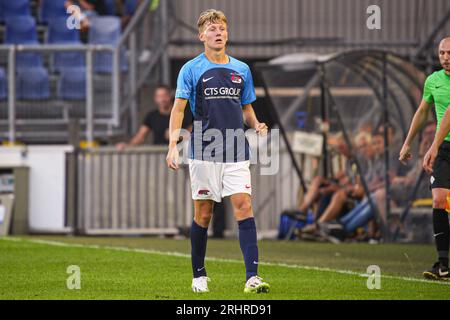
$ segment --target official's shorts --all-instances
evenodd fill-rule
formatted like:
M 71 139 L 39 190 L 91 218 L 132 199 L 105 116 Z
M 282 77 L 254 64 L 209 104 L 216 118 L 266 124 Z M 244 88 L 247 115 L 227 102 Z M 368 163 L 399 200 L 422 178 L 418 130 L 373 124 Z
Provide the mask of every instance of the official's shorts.
M 435 160 L 433 167 L 433 172 L 430 179 L 431 189 L 437 188 L 441 188 L 450 189 L 450 141 L 444 141 L 438 150 L 438 154 Z
M 251 186 L 250 161 L 246 161 L 231 163 L 222 163 L 198 160 L 189 159 L 189 166 L 192 194 L 192 199 L 197 200 L 212 200 L 217 202 L 221 202 L 222 198 L 238 193 L 246 193 L 251 195 Z

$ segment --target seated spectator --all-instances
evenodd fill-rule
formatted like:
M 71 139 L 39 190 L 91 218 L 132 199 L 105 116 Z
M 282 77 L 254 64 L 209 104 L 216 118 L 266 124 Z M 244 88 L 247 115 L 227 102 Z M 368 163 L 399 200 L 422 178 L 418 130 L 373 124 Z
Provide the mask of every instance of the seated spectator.
M 297 218 L 300 220 L 304 219 L 309 208 L 310 208 L 314 205 L 319 204 L 325 202 L 325 198 L 330 201 L 329 197 L 340 188 L 340 185 L 347 183 L 347 175 L 351 174 L 351 169 L 348 165 L 344 171 L 340 171 L 333 178 L 329 179 L 322 176 L 318 176 L 314 177 L 309 187 L 307 192 L 298 208 Z M 350 156 L 349 150 L 342 137 L 337 138 L 336 148 L 338 153 L 347 158 Z M 315 219 L 319 218 L 315 214 Z M 349 163 L 347 160 L 347 166 Z
M 327 210 L 342 212 L 349 210 L 352 203 L 343 199 L 343 193 L 347 194 L 352 192 L 352 185 L 355 180 L 356 169 L 350 160 L 351 156 L 350 150 L 341 134 L 336 140 L 335 146 L 337 153 L 347 159 L 345 169 L 339 172 L 332 178 L 327 178 L 320 176 L 313 178 L 307 192 L 297 210 L 292 210 L 283 212 L 280 218 L 280 229 L 281 227 L 281 222 L 286 222 L 286 216 L 289 216 L 289 221 L 294 221 L 291 225 L 294 226 L 296 221 L 299 223 L 295 224 L 300 228 L 302 227 L 315 229 L 315 223 L 323 219 L 322 216 L 331 214 Z M 314 206 L 316 210 L 312 210 L 312 220 L 308 210 L 313 208 Z M 284 238 L 284 231 L 282 235 L 277 238 Z
M 432 143 L 436 128 L 434 121 L 427 124 L 422 132 L 422 140 L 419 149 L 419 158 L 415 166 L 410 170 L 406 176 L 396 176 L 391 179 L 391 207 L 399 205 L 406 206 L 408 200 L 422 170 L 422 160 L 431 143 Z M 367 198 L 362 201 L 352 210 L 339 219 L 339 223 L 341 224 L 344 231 L 347 235 L 353 234 L 359 228 L 366 226 L 368 227 L 368 237 L 370 243 L 377 243 L 381 238 L 379 227 L 375 219 L 375 214 Z M 381 223 L 386 224 L 387 223 L 385 211 L 386 192 L 384 186 L 371 193 L 371 200 L 373 204 L 377 205 L 380 215 Z M 421 186 L 416 197 L 423 197 L 430 194 L 428 183 L 423 183 L 419 182 Z M 322 231 L 329 232 L 325 224 Z
M 116 9 L 117 13 L 121 18 L 121 22 L 123 30 L 127 25 L 131 19 L 134 13 L 129 10 L 127 10 L 126 5 L 126 1 L 128 0 L 117 0 L 116 3 Z M 143 0 L 136 0 L 136 8 L 139 7 L 139 6 L 142 1 Z
M 107 15 L 107 9 L 104 0 L 67 0 L 64 7 L 68 8 L 73 5 L 78 6 L 81 10 L 77 18 L 80 23 L 80 30 L 84 35 L 89 28 L 90 24 L 90 18 L 94 16 L 101 15 Z M 71 12 L 72 14 L 76 14 L 78 12 Z
M 153 132 L 153 144 L 158 145 L 163 145 L 167 146 L 169 142 L 169 125 L 170 115 L 173 104 L 173 98 L 171 90 L 168 86 L 162 85 L 158 85 L 154 93 L 154 102 L 157 106 L 157 110 L 148 112 L 143 123 L 133 138 L 127 143 L 120 143 L 116 144 L 117 150 L 121 151 L 128 147 L 136 146 L 142 144 L 149 133 Z M 183 122 L 183 128 L 190 130 L 192 126 L 192 116 L 188 107 Z
M 75 5 L 79 6 L 82 12 L 88 17 L 99 15 L 107 15 L 107 11 L 106 6 L 104 2 L 104 0 L 67 0 L 66 5 L 66 6 Z
M 321 225 L 328 221 L 335 220 L 353 208 L 364 196 L 364 189 L 362 185 L 360 177 L 356 173 L 356 167 L 351 160 L 354 155 L 348 155 L 348 168 L 345 177 L 341 179 L 341 182 L 338 189 L 334 191 L 330 198 L 330 202 L 323 198 L 324 202 L 319 207 L 316 223 L 307 226 L 299 230 L 299 234 L 303 233 L 312 234 L 317 234 Z M 366 132 L 362 131 L 355 137 L 355 146 L 357 151 L 358 157 L 362 172 L 366 173 L 365 176 L 366 182 L 371 180 L 373 175 L 371 161 L 374 155 L 374 150 L 371 144 L 371 136 Z M 346 145 L 344 140 L 342 140 L 341 144 Z

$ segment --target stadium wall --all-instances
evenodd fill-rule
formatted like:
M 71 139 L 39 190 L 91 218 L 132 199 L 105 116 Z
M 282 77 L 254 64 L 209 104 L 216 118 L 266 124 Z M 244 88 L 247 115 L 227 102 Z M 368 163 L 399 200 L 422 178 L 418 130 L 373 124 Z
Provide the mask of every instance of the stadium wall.
M 174 0 L 174 9 L 171 14 L 177 19 L 177 27 L 171 38 L 170 54 L 172 58 L 183 58 L 195 56 L 203 48 L 198 41 L 195 27 L 199 13 L 205 9 L 212 8 L 223 10 L 227 16 L 229 23 L 230 54 L 238 57 L 253 58 L 271 57 L 298 51 L 324 53 L 359 48 L 389 49 L 401 54 L 411 54 L 424 41 L 435 25 L 450 8 L 448 0 L 397 0 L 393 1 L 381 0 L 282 0 L 278 1 L 268 0 L 249 0 L 245 1 L 235 0 L 224 1 L 216 0 L 207 1 L 197 0 Z M 378 5 L 381 10 L 381 30 L 369 30 L 365 24 L 369 15 L 366 11 L 369 5 Z M 437 35 L 437 39 L 445 37 L 445 30 L 450 30 L 450 20 Z M 268 42 L 265 46 L 258 42 Z

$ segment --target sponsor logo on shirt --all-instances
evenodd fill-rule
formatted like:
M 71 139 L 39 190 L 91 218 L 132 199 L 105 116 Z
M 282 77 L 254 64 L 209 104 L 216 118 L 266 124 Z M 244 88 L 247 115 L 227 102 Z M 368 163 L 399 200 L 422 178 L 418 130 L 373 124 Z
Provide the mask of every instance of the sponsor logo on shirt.
M 237 88 L 219 87 L 221 88 L 216 87 L 212 87 L 210 88 L 205 88 L 204 91 L 205 99 L 213 99 L 222 98 L 235 99 L 240 97 L 241 88 Z

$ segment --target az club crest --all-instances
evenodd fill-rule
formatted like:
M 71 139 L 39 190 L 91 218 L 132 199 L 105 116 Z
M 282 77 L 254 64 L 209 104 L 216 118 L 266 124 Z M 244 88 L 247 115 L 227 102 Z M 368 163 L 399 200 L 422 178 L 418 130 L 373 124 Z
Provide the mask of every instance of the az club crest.
M 236 73 L 232 73 L 231 76 L 231 80 L 233 83 L 237 83 L 238 84 L 242 83 L 242 79 L 240 75 Z

